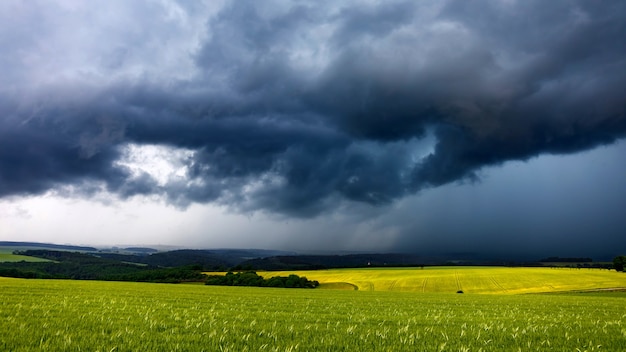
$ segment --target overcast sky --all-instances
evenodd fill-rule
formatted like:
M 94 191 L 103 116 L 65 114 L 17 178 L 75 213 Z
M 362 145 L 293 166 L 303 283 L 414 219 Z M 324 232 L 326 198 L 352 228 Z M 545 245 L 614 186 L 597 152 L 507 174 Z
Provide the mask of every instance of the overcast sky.
M 305 251 L 326 250 L 392 251 L 421 253 L 470 252 L 535 256 L 615 256 L 626 252 L 626 1 L 205 1 L 4 1 L 0 3 L 0 240 L 106 245 L 139 245 L 162 244 L 201 248 L 248 247 Z

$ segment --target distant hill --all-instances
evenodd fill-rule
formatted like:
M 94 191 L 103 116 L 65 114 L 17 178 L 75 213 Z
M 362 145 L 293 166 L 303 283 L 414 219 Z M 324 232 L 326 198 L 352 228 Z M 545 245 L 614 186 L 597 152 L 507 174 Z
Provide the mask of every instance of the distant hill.
M 24 278 L 58 279 L 98 280 L 156 282 L 176 283 L 188 281 L 199 282 L 204 281 L 206 277 L 202 272 L 202 268 L 194 266 L 168 268 L 164 268 L 147 265 L 139 265 L 122 262 L 115 260 L 98 257 L 91 253 L 71 251 L 59 251 L 46 249 L 20 251 L 19 253 L 26 256 L 48 259 L 46 262 L 28 262 L 24 261 L 0 263 L 0 276 Z
M 361 267 L 374 266 L 378 267 L 385 266 L 410 266 L 431 265 L 437 263 L 437 259 L 421 256 L 409 254 L 400 254 L 392 253 L 390 254 L 359 254 L 337 255 L 309 255 L 275 256 L 248 260 L 238 264 L 241 268 L 245 269 L 249 268 L 259 270 L 306 270 L 319 269 L 342 268 Z
M 130 263 L 143 264 L 156 267 L 175 267 L 193 265 L 200 265 L 206 270 L 222 270 L 232 268 L 247 260 L 280 255 L 294 255 L 294 252 L 275 250 L 253 249 L 180 249 L 164 251 L 148 247 L 132 247 L 120 248 L 116 247 L 104 248 L 99 248 L 84 246 L 51 244 L 50 243 L 11 241 L 0 241 L 0 246 L 14 251 L 39 250 L 54 250 L 76 252 L 86 252 L 97 257 L 123 263 Z
M 147 255 L 143 254 L 127 254 L 103 252 L 97 254 L 98 257 L 125 262 L 137 263 L 161 267 L 174 267 L 192 265 L 200 265 L 206 270 L 223 270 L 231 268 L 251 259 L 279 254 L 284 254 L 290 252 L 251 249 L 247 250 L 233 249 L 224 249 L 202 250 L 183 249 L 170 251 L 153 253 Z
M 139 253 L 144 253 L 148 254 L 150 253 L 154 253 L 158 252 L 158 250 L 153 248 L 141 247 L 128 247 L 123 249 L 126 250 L 124 251 Z
M 550 257 L 539 260 L 523 261 L 512 258 L 504 260 L 475 253 L 448 253 L 433 255 L 425 255 L 390 253 L 303 254 L 287 251 L 255 249 L 185 249 L 161 250 L 142 246 L 99 248 L 92 247 L 31 242 L 0 241 L 0 247 L 20 251 L 38 249 L 58 250 L 88 253 L 97 257 L 123 263 L 131 263 L 160 268 L 169 268 L 185 266 L 195 266 L 207 271 L 214 270 L 300 270 L 365 267 L 387 267 L 447 265 L 495 265 L 518 266 L 546 266 L 561 263 L 569 265 L 578 264 L 591 267 L 605 267 L 600 263 L 593 263 L 591 258 L 570 258 Z
M 99 250 L 95 248 L 83 246 L 65 245 L 52 244 L 48 243 L 28 242 L 1 241 L 0 241 L 0 247 L 6 247 L 29 248 L 55 249 L 58 250 L 79 251 L 94 252 Z
M 564 263 L 589 263 L 593 262 L 593 258 L 583 257 L 564 258 L 558 257 L 547 257 L 549 258 L 544 258 L 538 261 L 541 262 Z

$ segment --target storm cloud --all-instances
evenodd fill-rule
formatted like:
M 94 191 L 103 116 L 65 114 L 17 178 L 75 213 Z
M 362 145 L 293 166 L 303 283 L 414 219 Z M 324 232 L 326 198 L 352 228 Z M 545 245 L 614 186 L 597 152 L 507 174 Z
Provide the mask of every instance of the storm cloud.
M 298 217 L 312 217 L 346 203 L 389 204 L 426 189 L 466 180 L 479 180 L 479 170 L 513 160 L 526 160 L 542 154 L 568 154 L 606 145 L 626 137 L 626 4 L 622 1 L 470 1 L 322 2 L 232 2 L 191 7 L 185 2 L 91 2 L 84 4 L 6 1 L 0 7 L 0 63 L 3 73 L 0 91 L 0 197 L 42 194 L 53 190 L 87 195 L 104 191 L 126 198 L 138 195 L 157 195 L 182 208 L 193 203 L 217 203 L 242 211 L 264 211 Z M 183 171 L 159 181 L 150 173 L 134 170 L 123 162 L 130 147 L 159 146 L 172 151 L 185 151 L 177 161 Z

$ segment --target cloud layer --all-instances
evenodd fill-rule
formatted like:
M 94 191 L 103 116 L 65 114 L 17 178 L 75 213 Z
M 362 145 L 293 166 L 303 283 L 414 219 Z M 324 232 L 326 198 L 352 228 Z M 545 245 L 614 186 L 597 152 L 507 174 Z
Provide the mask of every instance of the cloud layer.
M 0 5 L 0 64 L 5 74 L 0 90 L 0 193 L 1 197 L 42 194 L 53 189 L 88 194 L 104 190 L 125 197 L 156 194 L 179 206 L 213 202 L 244 211 L 260 210 L 299 217 L 312 217 L 346 202 L 387 204 L 427 188 L 475 178 L 479 169 L 512 160 L 525 160 L 541 154 L 567 154 L 610 143 L 626 136 L 626 40 L 626 3 L 619 1 L 595 2 L 580 1 L 386 2 L 333 3 L 233 2 L 189 6 L 187 2 L 91 2 L 87 4 L 7 1 Z M 160 180 L 152 174 L 131 169 L 123 160 L 135 146 L 159 146 L 176 153 L 182 171 Z

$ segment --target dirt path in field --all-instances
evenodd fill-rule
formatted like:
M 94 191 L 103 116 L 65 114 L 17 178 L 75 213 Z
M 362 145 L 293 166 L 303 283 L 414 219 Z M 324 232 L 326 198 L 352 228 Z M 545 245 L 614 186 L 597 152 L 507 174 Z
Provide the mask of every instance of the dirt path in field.
M 359 289 L 357 285 L 351 283 L 345 282 L 343 283 L 350 286 L 352 286 L 355 291 Z

